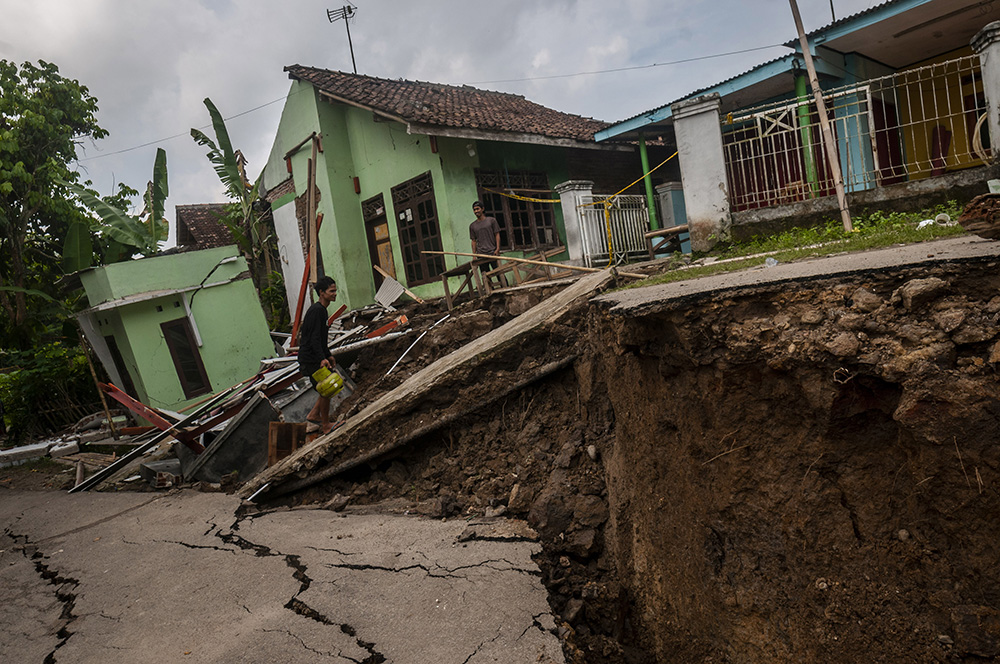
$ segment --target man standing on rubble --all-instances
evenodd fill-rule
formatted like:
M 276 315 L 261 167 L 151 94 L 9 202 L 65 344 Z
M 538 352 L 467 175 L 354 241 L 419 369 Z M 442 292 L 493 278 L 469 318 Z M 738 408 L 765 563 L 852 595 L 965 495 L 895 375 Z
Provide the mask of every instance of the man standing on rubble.
M 301 373 L 309 377 L 314 389 L 318 382 L 312 375 L 322 367 L 334 370 L 336 363 L 329 350 L 328 341 L 329 328 L 327 307 L 336 299 L 337 285 L 330 276 L 321 276 L 314 285 L 318 300 L 310 306 L 303 319 L 300 332 L 298 359 Z M 330 398 L 319 395 L 315 404 L 307 416 L 307 430 L 329 433 L 333 428 L 330 422 Z
M 500 237 L 500 229 L 497 220 L 493 217 L 486 217 L 483 204 L 477 200 L 472 206 L 476 219 L 470 225 L 470 236 L 472 247 L 472 253 L 495 255 L 499 255 Z M 497 260 L 485 260 L 480 264 L 487 272 L 497 268 Z M 502 285 L 506 285 L 506 281 L 502 275 L 499 278 Z

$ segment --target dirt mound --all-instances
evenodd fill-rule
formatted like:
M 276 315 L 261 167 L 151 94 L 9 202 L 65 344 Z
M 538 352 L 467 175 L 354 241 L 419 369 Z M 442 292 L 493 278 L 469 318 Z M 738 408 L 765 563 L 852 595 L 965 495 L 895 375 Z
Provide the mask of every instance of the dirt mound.
M 283 500 L 325 502 L 339 494 L 354 504 L 393 503 L 437 519 L 491 514 L 526 520 L 543 546 L 537 557 L 569 662 L 582 663 L 849 661 L 971 662 L 1000 656 L 1000 572 L 996 564 L 1000 411 L 1000 272 L 995 264 L 948 265 L 716 296 L 635 317 L 612 316 L 592 305 L 551 331 L 558 344 L 537 340 L 511 353 L 538 356 L 573 345 L 574 363 L 411 441 L 399 449 Z M 483 311 L 468 308 L 426 335 L 399 377 L 380 378 L 409 342 L 358 360 L 363 399 L 372 400 L 415 371 L 510 317 L 509 302 L 493 299 Z M 482 394 L 506 388 L 485 372 L 474 379 Z
M 963 228 L 969 232 L 988 239 L 1000 239 L 1000 194 L 984 194 L 976 197 L 965 207 L 962 214 L 957 221 Z

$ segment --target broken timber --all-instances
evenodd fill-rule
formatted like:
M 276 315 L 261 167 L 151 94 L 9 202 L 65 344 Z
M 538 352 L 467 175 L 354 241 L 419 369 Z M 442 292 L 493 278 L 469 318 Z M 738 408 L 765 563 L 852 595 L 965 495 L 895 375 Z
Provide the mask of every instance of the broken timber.
M 501 397 L 572 364 L 576 354 L 568 352 L 562 357 L 544 364 L 522 361 L 517 349 L 524 346 L 530 335 L 548 335 L 548 329 L 578 305 L 583 303 L 613 279 L 610 270 L 587 275 L 506 324 L 478 338 L 421 370 L 350 418 L 343 426 L 316 440 L 249 481 L 238 492 L 244 499 L 261 491 L 265 499 L 301 489 L 392 451 Z M 510 387 L 500 391 L 490 388 L 498 379 L 507 381 Z M 481 380 L 488 374 L 490 381 Z

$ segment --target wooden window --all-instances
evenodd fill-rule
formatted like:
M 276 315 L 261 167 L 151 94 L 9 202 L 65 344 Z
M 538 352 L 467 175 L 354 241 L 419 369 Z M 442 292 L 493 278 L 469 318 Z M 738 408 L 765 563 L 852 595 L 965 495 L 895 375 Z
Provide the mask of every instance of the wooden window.
M 445 269 L 444 257 L 440 255 L 428 255 L 420 252 L 427 250 L 432 251 L 442 251 L 440 228 L 436 212 L 431 174 L 427 172 L 391 189 L 407 283 L 412 286 L 430 282 L 436 279 Z
M 201 359 L 189 322 L 185 317 L 163 323 L 161 327 L 186 399 L 211 392 L 211 388 L 209 380 Z
M 480 199 L 484 205 L 486 215 L 496 218 L 501 230 L 501 250 L 533 250 L 557 246 L 560 242 L 555 226 L 552 204 L 523 201 L 486 190 L 502 191 L 530 198 L 552 199 L 554 195 L 548 188 L 548 181 L 545 173 L 518 171 L 508 172 L 481 170 L 477 169 L 476 178 Z

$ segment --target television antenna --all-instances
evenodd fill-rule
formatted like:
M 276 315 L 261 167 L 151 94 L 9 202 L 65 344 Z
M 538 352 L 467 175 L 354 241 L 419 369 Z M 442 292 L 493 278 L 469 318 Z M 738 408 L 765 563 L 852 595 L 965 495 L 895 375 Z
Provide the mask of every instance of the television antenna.
M 349 19 L 353 18 L 357 9 L 354 5 L 347 4 L 338 9 L 334 10 L 327 9 L 327 14 L 329 22 L 333 23 L 339 20 L 344 20 L 348 38 L 354 74 L 358 74 L 353 49 L 349 27 Z

